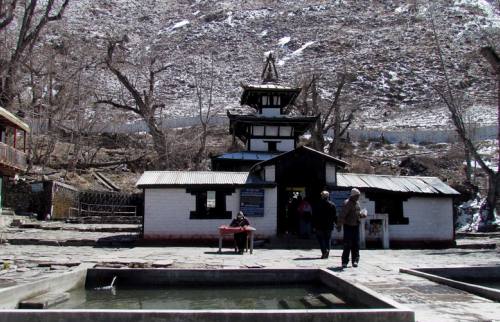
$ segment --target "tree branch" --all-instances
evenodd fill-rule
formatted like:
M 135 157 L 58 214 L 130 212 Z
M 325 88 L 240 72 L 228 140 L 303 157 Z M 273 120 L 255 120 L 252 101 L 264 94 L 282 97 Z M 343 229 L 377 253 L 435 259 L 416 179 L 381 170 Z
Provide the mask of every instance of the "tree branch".
M 0 30 L 1 30 L 11 23 L 14 17 L 14 12 L 17 4 L 17 0 L 12 0 L 12 2 L 8 6 L 5 11 L 2 10 L 3 4 L 1 0 L 0 2 Z
M 108 43 L 107 56 L 105 61 L 107 66 L 110 70 L 126 88 L 134 98 L 138 105 L 142 104 L 145 108 L 145 103 L 140 94 L 137 90 L 131 83 L 129 79 L 118 69 L 113 66 L 113 56 L 115 48 L 117 44 L 123 41 L 111 41 Z
M 112 106 L 116 108 L 128 111 L 131 111 L 142 116 L 141 112 L 137 108 L 131 107 L 131 106 L 118 103 L 112 100 L 98 100 L 94 103 L 99 104 L 107 104 Z

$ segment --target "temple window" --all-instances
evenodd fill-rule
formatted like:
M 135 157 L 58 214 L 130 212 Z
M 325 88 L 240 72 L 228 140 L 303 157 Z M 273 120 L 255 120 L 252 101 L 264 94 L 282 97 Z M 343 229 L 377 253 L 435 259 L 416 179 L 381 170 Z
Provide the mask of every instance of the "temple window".
M 279 128 L 278 126 L 266 126 L 266 136 L 278 136 L 278 132 Z
M 253 126 L 253 135 L 258 136 L 263 136 L 264 134 L 264 126 Z
M 262 106 L 269 106 L 271 102 L 270 100 L 270 96 L 265 95 L 263 96 L 262 97 Z
M 291 127 L 280 127 L 280 136 L 285 137 L 290 137 L 292 135 L 291 131 Z

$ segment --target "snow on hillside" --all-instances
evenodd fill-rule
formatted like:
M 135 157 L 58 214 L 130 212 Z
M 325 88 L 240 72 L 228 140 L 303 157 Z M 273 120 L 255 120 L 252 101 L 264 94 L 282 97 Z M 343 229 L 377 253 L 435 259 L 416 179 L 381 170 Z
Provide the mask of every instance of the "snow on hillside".
M 103 57 L 105 53 L 106 38 L 127 36 L 126 50 L 138 62 L 144 62 L 146 56 L 154 52 L 172 66 L 159 83 L 168 106 L 163 112 L 170 116 L 194 115 L 192 72 L 196 58 L 212 54 L 220 76 L 215 95 L 217 104 L 224 107 L 237 107 L 241 93 L 240 82 L 253 83 L 258 81 L 263 65 L 264 53 L 272 51 L 278 56 L 278 72 L 282 81 L 295 84 L 306 74 L 314 72 L 323 74 L 326 92 L 335 92 L 335 78 L 338 71 L 348 70 L 356 75 L 356 80 L 347 87 L 344 94 L 350 103 L 361 106 L 361 112 L 354 126 L 368 128 L 449 127 L 448 112 L 433 90 L 432 85 L 441 83 L 430 20 L 434 19 L 445 57 L 447 67 L 455 85 L 465 79 L 468 87 L 464 90 L 472 121 L 482 124 L 496 123 L 495 82 L 487 63 L 476 51 L 487 44 L 500 48 L 500 9 L 495 1 L 469 0 L 418 2 L 382 1 L 368 5 L 361 1 L 263 1 L 221 1 L 210 0 L 180 1 L 129 0 L 125 1 L 80 0 L 71 1 L 64 18 L 64 27 L 56 28 L 50 36 L 63 35 L 78 39 L 87 47 Z M 106 94 L 118 92 L 116 81 L 100 69 L 89 71 L 92 84 Z

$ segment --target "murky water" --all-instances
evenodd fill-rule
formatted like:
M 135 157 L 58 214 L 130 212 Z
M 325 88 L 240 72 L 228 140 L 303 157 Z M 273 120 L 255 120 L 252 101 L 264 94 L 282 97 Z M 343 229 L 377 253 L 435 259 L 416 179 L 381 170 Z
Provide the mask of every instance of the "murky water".
M 93 290 L 77 289 L 71 292 L 70 300 L 50 308 L 59 309 L 186 309 L 192 310 L 203 309 L 306 309 L 356 308 L 353 304 L 345 303 L 335 304 L 321 299 L 332 293 L 330 289 L 321 285 L 274 285 L 272 286 L 235 287 L 173 287 L 153 289 L 134 289 L 117 287 L 113 290 Z
M 486 281 L 468 280 L 460 280 L 463 281 L 463 282 L 473 284 L 486 287 L 500 290 L 500 281 L 496 280 L 492 281 Z

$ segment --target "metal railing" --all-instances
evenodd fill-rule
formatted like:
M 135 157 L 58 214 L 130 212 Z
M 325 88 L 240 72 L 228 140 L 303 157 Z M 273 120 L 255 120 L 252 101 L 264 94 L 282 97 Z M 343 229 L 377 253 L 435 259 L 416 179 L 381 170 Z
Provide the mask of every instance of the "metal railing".
M 80 203 L 79 208 L 72 207 L 69 209 L 69 213 L 70 217 L 76 217 L 99 216 L 137 216 L 137 206 L 119 205 L 90 204 L 84 203 Z
M 10 146 L 4 143 L 0 142 L 0 163 L 23 171 L 27 169 L 27 157 L 25 153 Z

